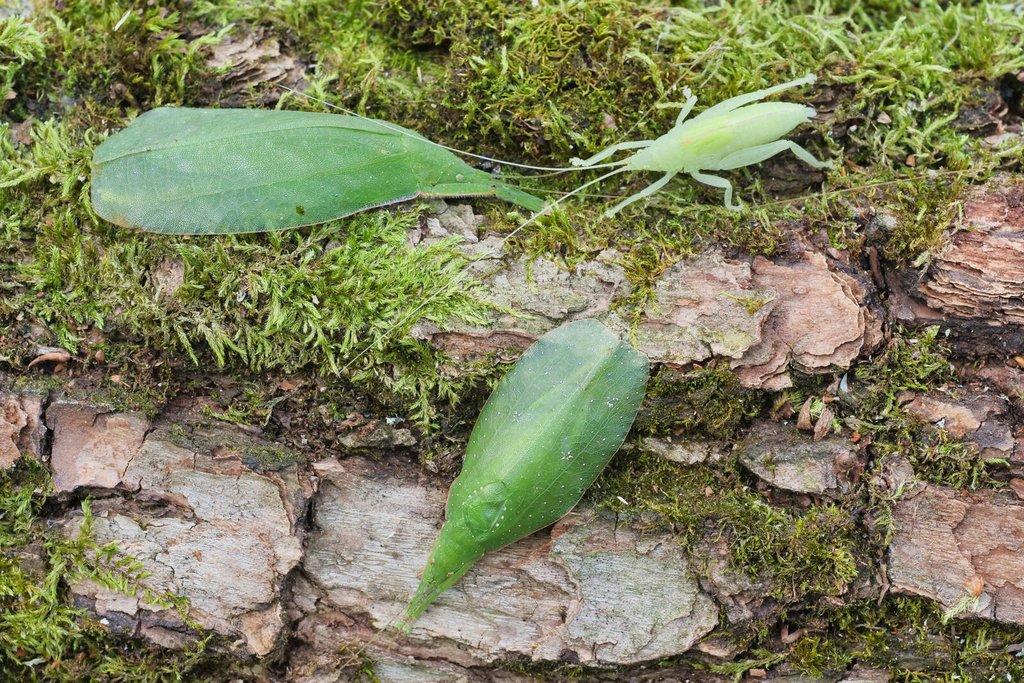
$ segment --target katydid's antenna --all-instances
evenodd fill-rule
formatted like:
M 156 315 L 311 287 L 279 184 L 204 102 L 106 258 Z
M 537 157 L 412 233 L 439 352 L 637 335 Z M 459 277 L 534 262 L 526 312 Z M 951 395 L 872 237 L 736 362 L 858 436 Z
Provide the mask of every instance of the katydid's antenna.
M 541 167 L 503 160 L 469 152 L 418 136 L 413 135 L 410 131 L 387 122 L 369 118 L 354 111 L 309 94 L 284 85 L 278 86 L 291 93 L 308 99 L 324 106 L 361 119 L 373 122 L 384 127 L 404 135 L 415 138 L 420 141 L 424 141 L 452 152 L 473 158 L 513 167 L 541 171 L 547 171 L 555 174 L 592 169 L 611 168 L 621 165 L 625 162 L 613 162 L 585 167 Z

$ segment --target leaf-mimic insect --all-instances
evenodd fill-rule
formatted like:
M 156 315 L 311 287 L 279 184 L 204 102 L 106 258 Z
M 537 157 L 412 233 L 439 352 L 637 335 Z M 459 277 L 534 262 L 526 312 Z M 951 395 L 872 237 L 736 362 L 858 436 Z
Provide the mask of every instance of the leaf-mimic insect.
M 646 387 L 649 361 L 597 321 L 583 320 L 557 327 L 534 343 L 495 388 L 481 412 L 470 437 L 462 469 L 449 491 L 444 525 L 430 555 L 419 586 L 406 611 L 401 627 L 407 627 L 443 592 L 467 572 L 486 553 L 512 543 L 558 520 L 576 504 L 619 448 L 635 418 Z
M 98 146 L 93 158 L 92 202 L 99 215 L 116 224 L 171 234 L 208 234 L 264 231 L 322 223 L 360 211 L 420 197 L 496 196 L 535 212 L 543 208 L 543 201 L 465 163 L 450 151 L 405 128 L 361 117 L 321 113 L 235 109 L 161 108 L 148 112 Z
M 606 216 L 613 216 L 624 207 L 661 189 L 678 173 L 686 173 L 699 182 L 725 190 L 725 207 L 739 211 L 740 205 L 733 203 L 733 187 L 727 179 L 705 172 L 729 170 L 758 163 L 787 150 L 814 168 L 830 167 L 833 162 L 819 160 L 798 144 L 781 138 L 816 114 L 814 109 L 804 105 L 786 102 L 758 102 L 769 96 L 802 85 L 813 83 L 816 76 L 809 74 L 802 78 L 762 90 L 731 98 L 711 107 L 692 119 L 685 120 L 698 99 L 687 88 L 684 92 L 687 98 L 672 129 L 655 140 L 634 141 L 615 144 L 586 160 L 574 159 L 570 163 L 581 168 L 589 167 L 612 156 L 619 151 L 638 150 L 627 158 L 613 163 L 622 167 L 604 177 L 627 171 L 657 171 L 666 174 L 646 188 L 632 195 L 606 211 Z

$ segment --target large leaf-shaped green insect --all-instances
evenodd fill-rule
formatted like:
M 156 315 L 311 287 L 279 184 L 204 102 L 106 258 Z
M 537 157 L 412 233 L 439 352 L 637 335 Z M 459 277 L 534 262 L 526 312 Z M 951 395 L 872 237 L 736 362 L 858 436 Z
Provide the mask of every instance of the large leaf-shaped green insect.
M 399 627 L 406 629 L 438 596 L 467 572 L 484 554 L 514 542 L 558 520 L 572 508 L 618 450 L 634 420 L 645 391 L 649 366 L 648 360 L 597 321 L 586 320 L 565 324 L 540 338 L 500 382 L 485 405 L 471 434 L 461 473 L 452 484 L 446 506 L 446 520 L 428 560 L 420 584 Z
M 543 208 L 543 201 L 466 164 L 451 152 L 412 131 L 393 124 L 360 117 L 321 113 L 235 109 L 160 108 L 146 113 L 98 146 L 93 157 L 92 202 L 97 214 L 115 224 L 169 234 L 197 234 L 255 232 L 322 223 L 361 211 L 418 197 L 495 196 L 535 212 Z

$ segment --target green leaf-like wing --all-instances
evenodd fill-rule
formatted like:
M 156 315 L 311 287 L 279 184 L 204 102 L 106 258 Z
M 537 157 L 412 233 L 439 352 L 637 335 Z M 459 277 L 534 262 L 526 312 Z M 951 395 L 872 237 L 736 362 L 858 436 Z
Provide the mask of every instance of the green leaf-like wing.
M 96 213 L 115 224 L 169 234 L 200 234 L 254 232 L 310 225 L 343 217 L 356 212 L 423 196 L 452 197 L 482 195 L 495 196 L 535 211 L 543 207 L 543 201 L 466 164 L 452 153 L 411 131 L 392 124 L 357 117 L 323 113 L 237 109 L 160 108 L 146 113 L 98 146 L 93 157 L 92 200 Z
M 460 506 L 471 505 L 475 490 L 492 482 L 502 482 L 508 489 L 504 524 L 495 525 L 485 542 L 488 550 L 504 546 L 556 521 L 575 505 L 621 445 L 634 420 L 645 391 L 649 365 L 646 358 L 596 320 L 582 320 L 560 326 L 537 340 L 496 387 L 479 415 L 469 441 L 462 471 L 449 492 L 448 509 L 452 516 Z
M 528 350 L 492 392 L 472 431 L 461 473 L 453 483 L 448 496 L 446 520 L 423 573 L 422 581 L 405 614 L 404 625 L 408 625 L 444 590 L 460 578 L 483 554 L 518 540 L 558 520 L 574 506 L 619 449 L 636 416 L 645 391 L 649 361 L 597 321 L 585 320 L 566 324 L 544 335 Z

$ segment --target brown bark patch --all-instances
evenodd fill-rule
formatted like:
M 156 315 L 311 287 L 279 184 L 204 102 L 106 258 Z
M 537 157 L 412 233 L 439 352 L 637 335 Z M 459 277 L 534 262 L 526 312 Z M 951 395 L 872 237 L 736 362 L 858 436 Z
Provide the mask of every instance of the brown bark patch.
M 777 292 L 778 300 L 766 322 L 763 341 L 751 349 L 734 365 L 741 380 L 747 386 L 777 390 L 792 386 L 789 367 L 810 374 L 848 368 L 862 353 L 872 351 L 881 341 L 881 323 L 863 304 L 866 294 L 866 287 L 853 277 L 830 268 L 824 256 L 815 252 L 806 252 L 801 260 L 788 264 L 774 263 L 759 256 L 753 263 L 753 285 Z
M 302 557 L 302 517 L 313 487 L 295 464 L 260 473 L 247 464 L 264 446 L 237 429 L 206 429 L 201 446 L 187 439 L 184 426 L 164 424 L 149 432 L 147 423 L 135 416 L 101 412 L 90 406 L 60 404 L 50 418 L 55 427 L 54 477 L 64 491 L 80 486 L 107 489 L 108 497 L 94 502 L 93 538 L 100 544 L 115 543 L 120 553 L 136 558 L 149 574 L 142 585 L 154 595 L 171 594 L 189 599 L 189 616 L 204 628 L 239 640 L 243 653 L 261 656 L 276 648 L 285 626 L 281 594 L 284 580 Z M 191 639 L 188 627 L 175 611 L 147 603 L 143 594 L 123 595 L 86 580 L 72 585 L 73 594 L 119 630 L 137 635 L 166 647 L 181 647 Z M 62 521 L 68 534 L 77 533 L 82 515 L 74 511 Z
M 889 577 L 894 590 L 928 597 L 939 601 L 948 609 L 1018 624 L 1024 623 L 1024 505 L 1009 495 L 989 491 L 966 493 L 935 486 L 928 486 L 900 500 L 894 510 L 895 534 L 889 550 Z

